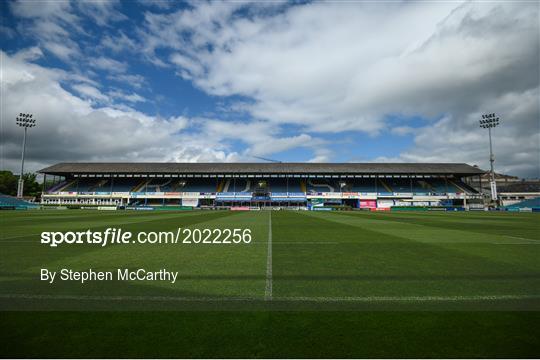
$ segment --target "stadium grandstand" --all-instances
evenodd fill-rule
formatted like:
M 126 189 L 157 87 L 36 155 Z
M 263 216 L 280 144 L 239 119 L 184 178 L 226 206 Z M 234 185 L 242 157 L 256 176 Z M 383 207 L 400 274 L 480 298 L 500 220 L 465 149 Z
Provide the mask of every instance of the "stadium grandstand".
M 68 205 L 117 206 L 137 208 L 166 207 L 212 208 L 280 207 L 311 209 L 315 210 L 339 206 L 351 208 L 384 209 L 397 206 L 408 207 L 422 206 L 463 207 L 482 197 L 477 190 L 467 184 L 465 179 L 481 175 L 485 172 L 468 164 L 447 163 L 60 163 L 40 170 L 47 184 L 54 183 L 51 187 L 43 190 L 41 201 L 43 205 Z

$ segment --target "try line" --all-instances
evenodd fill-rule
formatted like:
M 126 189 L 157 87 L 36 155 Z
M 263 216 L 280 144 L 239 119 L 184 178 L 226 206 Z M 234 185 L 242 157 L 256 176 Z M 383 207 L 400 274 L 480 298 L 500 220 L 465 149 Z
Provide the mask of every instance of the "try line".
M 353 296 L 349 297 L 304 297 L 300 296 L 286 297 L 276 297 L 272 299 L 273 301 L 294 302 L 316 302 L 320 303 L 333 302 L 357 302 L 361 303 L 396 302 L 451 302 L 474 301 L 493 301 L 516 300 L 533 300 L 540 299 L 540 295 L 514 294 L 501 294 L 499 295 L 428 296 L 361 296 L 357 297 Z M 164 296 L 146 296 L 142 295 L 138 296 L 121 295 L 117 296 L 111 295 L 62 295 L 40 294 L 0 294 L 0 299 L 50 300 L 75 300 L 106 301 L 163 301 L 198 302 L 232 302 L 261 301 L 260 297 L 222 297 L 210 296 L 206 297 Z

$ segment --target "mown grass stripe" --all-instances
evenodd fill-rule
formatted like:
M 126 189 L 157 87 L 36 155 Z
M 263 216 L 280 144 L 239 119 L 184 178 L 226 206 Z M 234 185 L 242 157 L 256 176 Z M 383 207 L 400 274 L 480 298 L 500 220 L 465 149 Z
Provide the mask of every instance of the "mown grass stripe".
M 272 301 L 309 302 L 361 302 L 366 303 L 389 302 L 446 302 L 491 301 L 520 300 L 529 300 L 540 299 L 540 295 L 514 294 L 505 294 L 501 295 L 485 295 L 441 296 L 365 296 L 357 297 L 353 296 L 349 297 L 313 297 L 297 296 L 273 297 Z M 260 297 L 193 297 L 171 296 L 133 296 L 83 295 L 61 295 L 39 294 L 0 294 L 0 299 L 46 300 L 69 300 L 92 301 L 158 301 L 213 302 L 229 302 L 260 301 Z

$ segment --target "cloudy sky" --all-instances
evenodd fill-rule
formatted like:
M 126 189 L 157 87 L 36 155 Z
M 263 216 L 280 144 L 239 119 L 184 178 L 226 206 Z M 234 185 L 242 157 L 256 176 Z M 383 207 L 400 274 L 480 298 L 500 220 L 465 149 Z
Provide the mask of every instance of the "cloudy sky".
M 223 2 L 111 1 L 75 2 L 35 1 L 4 1 L 0 3 L 1 79 L 1 168 L 18 171 L 22 132 L 14 123 L 18 112 L 32 112 L 39 122 L 29 133 L 27 156 L 28 170 L 35 170 L 59 161 L 258 161 L 257 156 L 286 161 L 340 162 L 466 162 L 488 168 L 488 142 L 486 130 L 477 127 L 481 113 L 496 112 L 502 120 L 493 135 L 497 171 L 527 177 L 540 177 L 540 58 L 539 2 L 525 2 L 352 2 Z

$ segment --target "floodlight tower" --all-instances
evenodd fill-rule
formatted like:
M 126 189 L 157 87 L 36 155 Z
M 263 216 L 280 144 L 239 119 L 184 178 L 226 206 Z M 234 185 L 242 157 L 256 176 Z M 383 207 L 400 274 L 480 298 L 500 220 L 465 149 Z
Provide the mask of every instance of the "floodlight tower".
M 23 178 L 24 172 L 24 163 L 26 140 L 27 132 L 28 128 L 34 127 L 36 122 L 36 118 L 33 118 L 33 114 L 24 113 L 20 113 L 16 118 L 16 124 L 19 126 L 24 128 L 24 132 L 22 148 L 21 167 L 20 177 L 18 182 L 17 195 L 18 198 L 22 198 L 23 194 L 24 182 Z
M 483 114 L 479 122 L 481 128 L 487 128 L 489 136 L 490 156 L 490 173 L 491 177 L 490 181 L 491 197 L 492 201 L 497 201 L 497 193 L 495 177 L 494 166 L 494 157 L 493 153 L 492 144 L 491 129 L 499 125 L 499 116 L 498 118 L 494 112 L 490 114 Z

